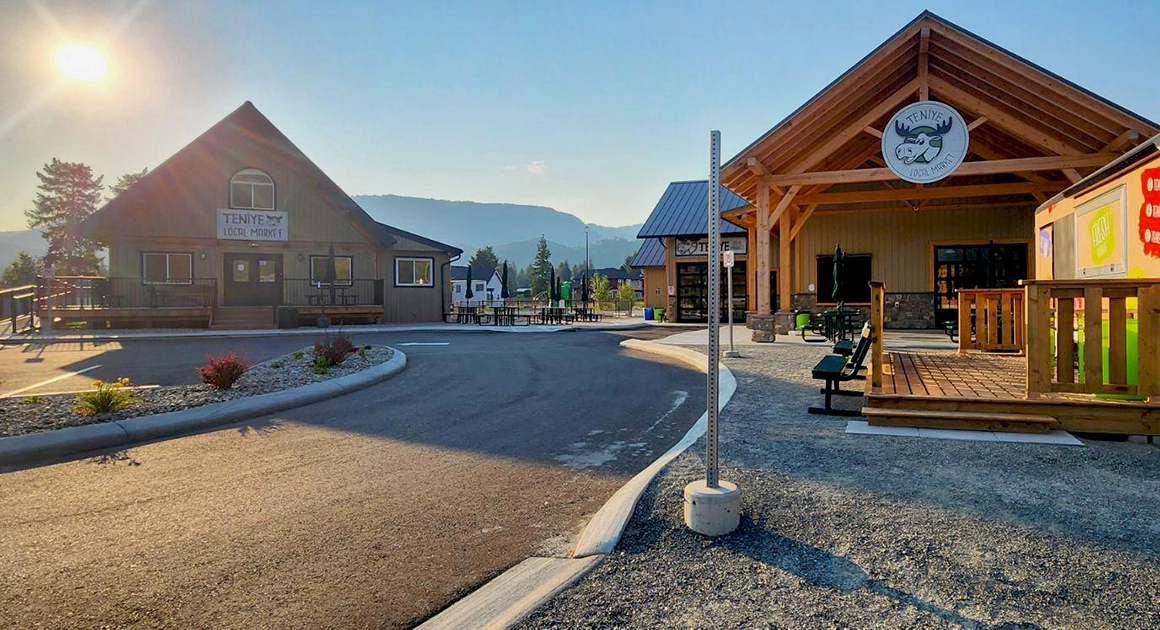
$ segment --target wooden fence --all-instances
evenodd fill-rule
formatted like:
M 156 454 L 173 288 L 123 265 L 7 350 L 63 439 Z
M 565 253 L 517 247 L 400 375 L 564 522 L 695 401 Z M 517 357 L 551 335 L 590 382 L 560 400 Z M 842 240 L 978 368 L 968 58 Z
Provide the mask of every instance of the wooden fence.
M 33 328 L 35 324 L 34 317 L 34 306 L 36 294 L 36 285 L 31 285 L 2 289 L 0 289 L 0 319 L 4 321 L 0 328 L 7 328 L 10 333 L 18 333 Z
M 958 349 L 960 353 L 970 350 L 995 351 L 1024 351 L 1024 288 L 1005 289 L 959 289 L 958 294 L 958 320 L 959 336 Z
M 1146 397 L 1149 402 L 1158 402 L 1160 393 L 1160 280 L 1128 279 L 1076 280 L 1022 281 L 1026 291 L 1027 394 L 1031 399 L 1050 392 L 1096 394 L 1125 394 Z M 1077 361 L 1077 332 L 1080 328 L 1082 323 L 1082 372 Z M 1136 336 L 1135 366 L 1129 365 L 1131 336 Z M 1136 367 L 1136 384 L 1130 383 L 1130 367 Z M 1082 307 L 1077 309 L 1077 300 L 1082 300 Z

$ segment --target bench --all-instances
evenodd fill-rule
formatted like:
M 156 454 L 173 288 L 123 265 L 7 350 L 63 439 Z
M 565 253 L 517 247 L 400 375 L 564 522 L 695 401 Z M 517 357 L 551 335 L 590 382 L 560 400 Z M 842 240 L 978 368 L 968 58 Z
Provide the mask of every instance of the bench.
M 858 417 L 862 415 L 859 411 L 838 409 L 832 406 L 832 395 L 862 395 L 857 392 L 840 390 L 840 383 L 858 378 L 871 346 L 871 328 L 868 322 L 863 327 L 861 336 L 850 357 L 834 354 L 825 357 L 812 369 L 812 378 L 825 381 L 825 386 L 821 391 L 825 397 L 824 407 L 809 407 L 807 411 L 812 414 Z
M 833 346 L 831 352 L 834 354 L 846 357 L 850 356 L 854 350 L 854 344 L 853 340 L 838 340 Z

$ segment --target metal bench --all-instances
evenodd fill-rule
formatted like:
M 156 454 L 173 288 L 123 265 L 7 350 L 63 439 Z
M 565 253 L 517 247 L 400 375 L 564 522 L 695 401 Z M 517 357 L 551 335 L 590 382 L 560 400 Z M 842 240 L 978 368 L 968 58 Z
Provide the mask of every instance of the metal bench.
M 825 357 L 812 369 L 812 378 L 826 382 L 821 392 L 825 397 L 824 407 L 809 407 L 807 411 L 812 414 L 858 417 L 862 414 L 858 411 L 837 409 L 832 406 L 832 396 L 837 395 L 861 396 L 860 392 L 840 390 L 840 383 L 857 379 L 867 356 L 872 342 L 869 323 L 863 326 L 861 337 L 850 357 L 834 354 Z

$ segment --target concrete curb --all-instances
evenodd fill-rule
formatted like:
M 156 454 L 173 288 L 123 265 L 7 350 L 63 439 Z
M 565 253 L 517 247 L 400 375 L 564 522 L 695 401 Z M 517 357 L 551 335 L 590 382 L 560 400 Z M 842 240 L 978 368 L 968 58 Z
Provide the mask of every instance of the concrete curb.
M 499 333 L 518 334 L 593 331 L 632 330 L 662 325 L 639 321 L 621 324 L 611 324 L 552 326 L 539 325 L 508 327 L 448 324 L 335 327 L 331 329 L 306 328 L 290 329 L 258 330 L 191 331 L 154 334 L 145 333 L 83 334 L 69 334 L 45 336 L 12 335 L 0 338 L 0 345 L 45 344 L 49 343 L 144 340 L 252 338 L 298 336 L 314 336 L 332 329 L 358 333 L 427 332 L 458 333 Z
M 699 439 L 707 429 L 707 414 L 705 412 L 678 443 L 621 487 L 596 513 L 583 532 L 572 555 L 576 559 L 598 554 L 607 554 L 613 551 L 630 519 L 638 501 L 648 486 L 664 467 Z M 707 355 L 683 347 L 667 346 L 653 342 L 630 339 L 619 343 L 623 347 L 669 357 L 686 363 L 702 371 L 707 371 Z M 736 390 L 736 378 L 724 364 L 720 364 L 718 410 L 724 409 Z
M 642 494 L 658 473 L 671 461 L 699 439 L 707 428 L 707 413 L 702 415 L 681 440 L 618 490 L 600 509 L 586 527 L 570 559 L 532 557 L 513 567 L 419 626 L 422 630 L 439 630 L 453 628 L 511 628 L 522 621 L 557 594 L 569 587 L 593 569 L 614 549 L 625 529 Z M 707 373 L 707 355 L 682 347 L 662 345 L 654 342 L 629 339 L 619 343 L 622 347 L 672 358 L 686 363 Z M 723 409 L 736 391 L 736 378 L 724 364 L 720 364 L 718 409 Z
M 0 438 L 0 467 L 24 464 L 42 460 L 172 436 L 196 430 L 248 419 L 308 404 L 367 387 L 391 377 L 403 370 L 407 362 L 406 354 L 392 347 L 393 355 L 389 361 L 353 374 L 299 387 L 177 411 L 122 420 L 10 437 Z

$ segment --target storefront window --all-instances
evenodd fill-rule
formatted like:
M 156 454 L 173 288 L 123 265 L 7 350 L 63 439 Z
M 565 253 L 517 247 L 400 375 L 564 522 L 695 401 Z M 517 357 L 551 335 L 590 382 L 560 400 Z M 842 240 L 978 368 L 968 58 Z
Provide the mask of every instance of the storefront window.
M 427 287 L 433 286 L 433 258 L 396 258 L 396 286 L 404 286 Z
M 335 256 L 335 285 L 352 285 L 353 257 L 349 256 Z M 319 256 L 310 256 L 310 278 L 313 283 L 325 283 L 327 275 L 326 271 L 328 256 Z
M 839 285 L 838 301 L 833 298 L 834 277 L 833 272 L 833 255 L 818 256 L 816 260 L 817 270 L 817 302 L 821 304 L 832 303 L 839 301 L 851 304 L 867 304 L 871 301 L 869 283 L 872 277 L 871 254 L 846 254 L 843 258 L 843 265 Z
M 156 253 L 150 252 L 142 254 L 142 278 L 146 284 L 192 284 L 192 253 Z

